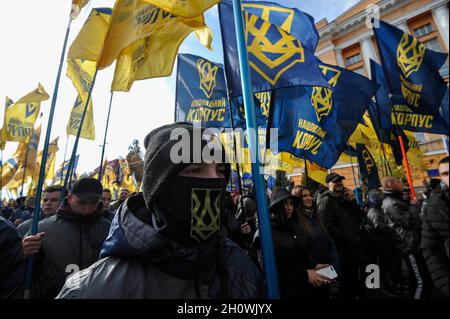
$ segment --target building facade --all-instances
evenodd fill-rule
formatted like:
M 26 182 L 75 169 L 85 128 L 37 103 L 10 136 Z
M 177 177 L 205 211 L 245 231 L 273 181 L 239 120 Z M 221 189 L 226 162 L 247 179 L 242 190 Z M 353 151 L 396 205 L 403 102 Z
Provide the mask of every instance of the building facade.
M 429 49 L 445 53 L 449 53 L 449 5 L 448 0 L 362 0 L 331 22 L 324 19 L 315 24 L 321 37 L 315 54 L 325 63 L 341 66 L 370 78 L 370 58 L 380 64 L 380 57 L 370 21 L 371 17 L 377 18 L 393 25 L 416 37 Z M 444 143 L 443 136 L 430 134 L 416 133 L 415 135 L 424 154 L 422 161 L 422 167 L 412 167 L 412 173 L 415 187 L 421 187 L 426 179 L 436 176 L 437 163 L 448 154 Z M 343 163 L 338 163 L 331 170 L 346 176 L 345 185 L 351 189 L 355 187 L 351 164 Z M 448 59 L 439 72 L 448 83 L 449 73 L 449 63 Z M 297 184 L 300 179 L 299 174 L 293 174 L 292 178 Z M 356 164 L 354 164 L 353 170 L 357 170 Z

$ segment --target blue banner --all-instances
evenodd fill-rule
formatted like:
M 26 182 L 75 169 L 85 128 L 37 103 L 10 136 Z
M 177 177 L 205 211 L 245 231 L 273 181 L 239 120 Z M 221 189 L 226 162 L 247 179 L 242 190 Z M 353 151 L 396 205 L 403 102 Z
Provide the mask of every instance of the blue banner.
M 360 169 L 362 185 L 364 194 L 373 189 L 381 187 L 381 184 L 379 179 L 378 170 L 374 159 L 365 145 L 361 144 L 357 144 L 356 149 L 358 156 L 359 169 Z
M 376 100 L 378 109 L 379 121 L 382 128 L 390 131 L 396 123 L 401 129 L 410 131 L 440 134 L 447 134 L 448 129 L 443 118 L 439 113 L 431 114 L 418 113 L 408 106 L 406 101 L 402 96 L 394 95 L 390 98 L 387 84 L 382 67 L 372 60 L 371 61 L 371 67 L 372 79 L 380 86 L 376 94 Z
M 390 93 L 402 97 L 413 113 L 428 114 L 433 115 L 437 114 L 443 97 L 445 93 L 446 85 L 439 72 L 440 67 L 444 64 L 447 58 L 447 54 L 440 53 L 429 50 L 415 38 L 395 27 L 380 20 L 380 28 L 374 28 L 374 31 L 383 64 L 383 68 Z
M 200 121 L 205 128 L 213 127 L 222 128 L 226 128 L 231 127 L 225 79 L 222 65 L 217 63 L 211 62 L 204 58 L 198 56 L 187 54 L 178 54 L 178 61 L 176 99 L 175 120 L 178 122 L 189 122 Z
M 278 146 L 279 150 L 288 152 L 299 158 L 305 158 L 325 168 L 331 168 L 337 161 L 339 157 L 346 147 L 347 141 L 358 125 L 367 109 L 369 102 L 376 91 L 377 85 L 365 77 L 342 68 L 321 63 L 320 68 L 323 74 L 332 88 L 314 87 L 296 87 L 277 90 L 274 105 L 273 127 L 279 130 Z
M 274 89 L 302 85 L 329 87 L 319 70 L 317 61 L 314 54 L 318 39 L 318 35 L 312 17 L 295 8 L 288 8 L 275 3 L 256 1 L 242 1 L 245 21 L 248 55 L 251 72 L 252 86 L 254 92 L 270 91 Z M 242 91 L 238 59 L 236 35 L 234 26 L 233 6 L 231 0 L 223 0 L 219 5 L 219 14 L 224 52 L 225 70 L 230 98 L 242 96 Z

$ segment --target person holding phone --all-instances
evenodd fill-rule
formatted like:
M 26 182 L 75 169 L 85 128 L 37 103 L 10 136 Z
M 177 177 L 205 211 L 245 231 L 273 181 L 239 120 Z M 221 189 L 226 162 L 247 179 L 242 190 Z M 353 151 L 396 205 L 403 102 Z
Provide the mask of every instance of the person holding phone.
M 332 280 L 339 274 L 339 260 L 335 244 L 325 227 L 319 220 L 316 207 L 313 204 L 313 194 L 306 186 L 295 186 L 290 193 L 299 199 L 298 214 L 299 220 L 307 239 L 308 251 L 308 268 L 312 268 L 316 270 L 323 270 L 318 272 Z M 319 287 L 310 287 L 308 295 L 314 299 L 330 299 L 331 285 L 323 285 Z

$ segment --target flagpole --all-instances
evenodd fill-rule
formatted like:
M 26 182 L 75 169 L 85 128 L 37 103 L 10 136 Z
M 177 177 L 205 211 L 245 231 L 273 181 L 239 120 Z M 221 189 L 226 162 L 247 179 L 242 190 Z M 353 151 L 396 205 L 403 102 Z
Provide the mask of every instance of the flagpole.
M 101 160 L 100 162 L 99 171 L 98 180 L 101 181 L 102 173 L 103 158 L 104 158 L 106 143 L 108 129 L 109 125 L 110 115 L 113 98 L 113 91 L 111 91 L 110 100 L 108 111 L 108 112 L 104 137 L 102 148 Z
M 69 35 L 72 21 L 72 19 L 69 15 L 69 21 L 67 27 L 59 65 L 52 100 L 44 146 L 42 158 L 36 195 L 35 210 L 32 220 L 31 235 L 36 235 L 38 228 L 38 220 L 39 222 L 41 196 L 45 175 L 45 170 L 52 126 L 53 122 L 54 113 L 56 105 L 61 74 Z M 31 257 L 27 259 L 26 282 L 24 298 L 29 300 L 32 286 L 32 277 L 34 258 Z
M 70 135 L 68 133 L 67 136 L 65 148 L 63 162 L 61 170 L 61 177 L 60 181 L 62 184 L 63 180 L 63 175 L 64 167 L 66 159 L 67 150 L 69 142 Z
M 24 196 L 23 195 L 24 184 L 25 180 L 25 176 L 26 172 L 27 164 L 29 149 L 29 142 L 26 147 L 25 159 L 24 166 L 22 181 L 22 186 L 20 194 L 20 197 Z
M 246 43 L 244 31 L 242 8 L 240 0 L 233 0 L 233 9 L 235 24 L 238 49 L 239 64 L 243 89 L 243 94 L 247 128 L 249 135 L 249 141 L 250 153 L 253 158 L 251 162 L 252 168 L 252 173 L 255 185 L 260 233 L 264 271 L 266 281 L 267 297 L 270 299 L 279 299 L 280 295 L 279 296 L 278 278 L 273 245 L 271 227 L 263 177 L 259 171 L 261 167 L 259 159 L 259 140 L 257 130 L 255 137 L 256 120 L 254 103 Z
M 230 122 L 232 129 L 232 138 L 233 150 L 235 157 L 236 161 L 235 162 L 238 181 L 238 185 L 240 197 L 240 203 L 245 216 L 247 216 L 247 213 L 246 208 L 243 201 L 243 195 L 244 195 L 243 191 L 242 182 L 240 174 L 240 167 L 238 158 L 236 142 L 235 129 L 233 115 L 233 113 L 229 96 L 227 95 L 229 111 L 230 118 Z M 176 116 L 175 118 L 175 122 L 177 120 Z
M 305 157 L 303 157 L 305 169 L 306 179 L 306 185 L 308 189 L 309 187 L 309 181 L 308 174 L 307 161 Z
M 352 155 L 349 155 L 352 171 L 354 186 L 355 186 L 356 198 L 358 205 L 359 207 L 360 205 L 359 195 L 358 186 L 356 180 L 356 178 L 354 168 L 352 157 Z
M 71 173 L 74 167 L 76 154 L 82 129 L 86 115 L 88 107 L 91 97 L 92 93 L 95 83 L 98 71 L 98 68 L 96 68 L 93 78 L 91 86 L 85 103 L 83 112 L 79 127 L 77 133 L 70 160 L 67 173 L 65 177 L 64 186 L 65 190 L 66 189 L 68 188 L 69 178 L 71 178 Z
M 414 199 L 415 199 L 415 193 L 413 185 L 412 177 L 411 175 L 409 163 L 405 149 L 403 138 L 399 133 L 398 138 L 400 143 L 402 154 L 404 159 L 405 167 L 406 172 L 409 186 L 410 188 L 411 194 L 411 198 Z

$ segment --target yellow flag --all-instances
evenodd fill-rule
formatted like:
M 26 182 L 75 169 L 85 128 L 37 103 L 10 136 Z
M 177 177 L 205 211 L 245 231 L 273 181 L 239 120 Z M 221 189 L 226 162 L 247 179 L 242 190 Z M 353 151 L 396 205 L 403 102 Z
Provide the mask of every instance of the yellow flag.
M 23 162 L 25 157 L 26 147 L 26 143 L 24 142 L 20 142 L 14 154 L 13 155 L 10 159 L 3 163 L 2 170 L 2 184 L 3 186 L 7 185 L 12 181 L 14 176 Z
M 71 112 L 70 118 L 67 127 L 67 134 L 73 135 L 77 135 L 78 130 L 86 102 L 91 88 L 94 75 L 96 71 L 96 62 L 78 59 L 68 60 L 67 76 L 70 78 L 78 93 L 78 96 Z M 95 130 L 93 116 L 93 106 L 92 97 L 91 95 L 89 102 L 86 115 L 82 126 L 81 137 L 86 139 L 95 140 Z
M 187 35 L 194 31 L 199 30 L 198 36 L 202 44 L 210 47 L 212 35 L 206 28 L 203 16 L 201 14 L 195 17 L 189 18 L 178 16 L 173 13 L 165 11 L 158 7 L 145 1 L 133 0 L 118 0 L 115 5 L 106 37 L 101 57 L 98 63 L 99 70 L 105 68 L 117 60 L 114 78 L 112 86 L 112 91 L 129 91 L 134 81 L 138 80 L 171 75 L 175 59 L 179 47 Z M 179 7 L 179 3 L 173 6 Z
M 3 135 L 7 133 L 3 133 L 3 126 L 2 129 L 0 131 L 0 138 L 1 136 L 0 143 L 0 150 L 4 150 L 6 143 L 6 137 Z M 8 97 L 6 97 L 5 105 L 5 109 L 4 118 L 6 118 L 6 112 L 7 108 L 14 104 L 13 100 Z
M 349 139 L 349 143 L 362 144 L 372 146 L 378 142 L 378 138 L 368 112 L 366 112 L 363 117 L 362 123 L 359 123 L 357 127 Z
M 325 180 L 328 173 L 328 170 L 308 160 L 307 159 L 307 163 L 308 177 L 317 182 L 323 185 L 326 185 L 326 180 Z
M 4 122 L 1 135 L 3 141 L 11 141 L 24 142 L 32 133 L 35 122 L 40 112 L 40 108 L 41 102 L 49 99 L 49 96 L 41 84 L 39 84 L 38 88 L 23 97 L 15 103 L 6 108 Z
M 80 125 L 82 116 L 84 109 L 85 104 L 82 100 L 80 96 L 78 96 L 72 109 L 69 121 L 67 125 L 66 131 L 68 135 L 76 136 L 78 132 Z M 90 100 L 83 124 L 81 132 L 80 137 L 91 140 L 95 140 L 95 129 L 93 116 L 93 112 L 92 101 Z
M 80 59 L 92 61 L 98 61 L 102 52 L 105 39 L 108 29 L 112 11 L 110 8 L 94 8 L 92 11 L 84 25 L 71 45 L 68 52 L 68 59 Z
M 71 80 L 78 93 L 82 100 L 86 100 L 92 85 L 93 78 L 96 70 L 96 63 L 91 61 L 78 59 L 69 59 L 67 69 L 67 75 Z
M 77 18 L 81 10 L 89 1 L 90 0 L 72 0 L 72 7 L 70 15 L 72 19 L 73 20 Z
M 125 188 L 126 188 L 131 192 L 139 192 L 139 189 L 137 185 L 136 185 L 130 170 L 128 162 L 126 159 L 122 159 L 124 160 L 119 160 L 119 164 L 121 168 L 122 174 L 122 180 L 120 186 L 120 187 Z
M 37 151 L 40 139 L 41 131 L 41 125 L 36 129 L 35 129 L 28 143 L 27 142 L 24 158 L 20 167 L 14 176 L 14 180 L 22 182 L 24 180 L 24 176 L 27 177 L 33 177 L 35 172 L 37 155 Z
M 145 2 L 149 3 L 162 9 L 165 11 L 169 12 L 181 17 L 190 18 L 199 16 L 214 5 L 220 2 L 220 0 L 175 0 L 142 0 Z

